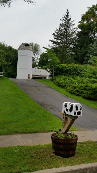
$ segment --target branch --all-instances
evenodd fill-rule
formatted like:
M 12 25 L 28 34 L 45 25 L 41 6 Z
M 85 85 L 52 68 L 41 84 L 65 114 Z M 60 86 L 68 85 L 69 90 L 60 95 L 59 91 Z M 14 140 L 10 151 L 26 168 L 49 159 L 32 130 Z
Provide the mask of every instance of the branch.
M 0 5 L 5 7 L 7 4 L 10 8 L 10 6 L 13 1 L 14 0 L 0 0 Z M 36 3 L 32 0 L 24 0 L 25 3 L 26 1 L 29 5 L 29 3 L 34 3 L 32 4 Z

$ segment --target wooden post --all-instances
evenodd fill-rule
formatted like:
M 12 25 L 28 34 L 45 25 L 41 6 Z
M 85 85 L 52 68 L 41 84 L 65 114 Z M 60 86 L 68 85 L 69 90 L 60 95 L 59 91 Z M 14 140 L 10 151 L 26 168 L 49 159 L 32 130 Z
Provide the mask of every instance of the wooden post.
M 74 122 L 78 117 L 78 116 L 67 115 L 62 113 L 61 113 L 63 117 L 63 130 L 62 131 L 66 133 L 67 133 Z

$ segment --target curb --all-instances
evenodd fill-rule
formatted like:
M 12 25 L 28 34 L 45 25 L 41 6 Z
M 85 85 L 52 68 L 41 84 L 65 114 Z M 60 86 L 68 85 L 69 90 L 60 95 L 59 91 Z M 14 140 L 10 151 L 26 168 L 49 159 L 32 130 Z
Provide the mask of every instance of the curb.
M 70 166 L 57 168 L 49 169 L 42 170 L 33 172 L 34 173 L 97 173 L 97 162 L 93 163 L 83 164 L 80 165 Z M 28 172 L 23 172 L 26 173 Z

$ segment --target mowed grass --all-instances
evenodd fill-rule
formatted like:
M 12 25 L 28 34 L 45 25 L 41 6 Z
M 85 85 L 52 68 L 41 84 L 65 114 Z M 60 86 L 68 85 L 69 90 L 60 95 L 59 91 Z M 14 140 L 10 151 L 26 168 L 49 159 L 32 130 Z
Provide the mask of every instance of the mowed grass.
M 97 143 L 95 142 L 87 141 L 89 142 L 85 142 L 79 143 L 77 145 L 76 152 L 75 156 L 69 158 L 65 158 L 58 156 L 54 155 L 53 152 L 51 144 L 42 145 L 32 146 L 20 146 L 14 147 L 0 148 L 0 173 L 13 173 L 32 172 L 46 169 L 62 167 L 87 163 L 97 162 Z
M 82 103 L 86 105 L 94 108 L 97 109 L 97 101 L 88 100 L 81 97 L 82 96 L 77 96 L 73 94 L 71 94 L 68 92 L 67 92 L 65 88 L 62 88 L 58 86 L 55 84 L 54 83 L 54 82 L 49 79 L 36 79 L 36 80 L 45 84 L 56 90 L 61 93 L 65 95 L 78 101 L 81 103 Z
M 35 102 L 20 89 L 17 85 L 7 78 L 3 77 L 0 77 L 0 135 L 14 134 L 18 133 L 31 133 L 44 132 L 48 132 L 55 131 L 62 127 L 62 121 L 46 110 L 44 109 Z M 76 129 L 72 127 L 71 130 L 76 130 Z

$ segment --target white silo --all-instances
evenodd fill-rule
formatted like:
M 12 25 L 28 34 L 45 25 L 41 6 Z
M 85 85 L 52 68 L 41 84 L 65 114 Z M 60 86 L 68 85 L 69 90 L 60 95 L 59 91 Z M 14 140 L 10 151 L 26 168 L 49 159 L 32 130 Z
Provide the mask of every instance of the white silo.
M 32 47 L 27 43 L 23 43 L 19 46 L 18 51 L 18 56 L 17 71 L 17 79 L 31 79 L 32 77 L 32 58 L 33 54 L 32 51 Z

